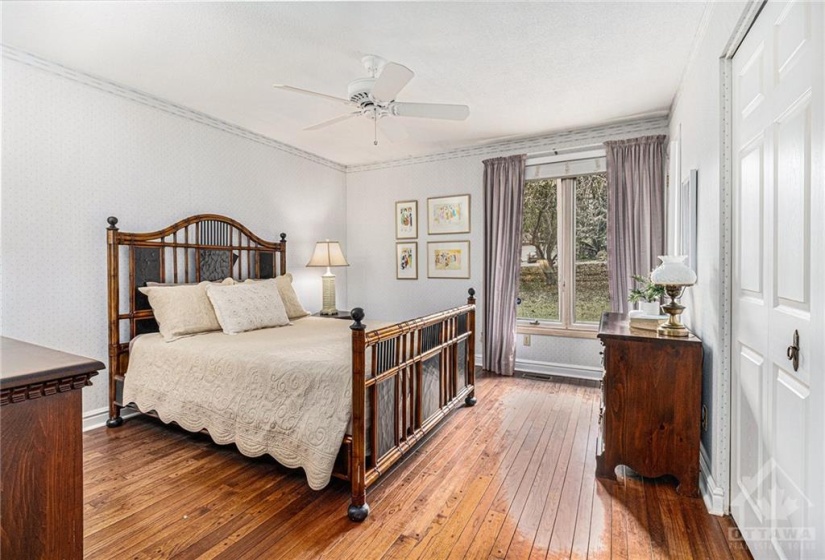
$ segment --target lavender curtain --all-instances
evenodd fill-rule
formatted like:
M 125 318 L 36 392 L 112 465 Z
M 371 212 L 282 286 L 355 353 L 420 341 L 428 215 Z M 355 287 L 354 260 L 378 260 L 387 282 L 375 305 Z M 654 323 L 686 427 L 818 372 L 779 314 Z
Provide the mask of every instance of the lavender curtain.
M 665 136 L 661 135 L 605 142 L 606 151 L 608 190 L 608 258 L 610 299 L 613 311 L 626 313 L 630 307 L 627 298 L 629 288 L 632 284 L 631 276 L 635 274 L 647 276 L 658 263 L 658 256 L 664 254 L 664 196 Z
M 485 263 L 483 289 L 484 322 L 483 369 L 502 375 L 513 375 L 515 358 L 516 334 L 516 299 L 518 291 L 522 230 L 525 154 L 484 160 L 485 231 L 484 246 Z

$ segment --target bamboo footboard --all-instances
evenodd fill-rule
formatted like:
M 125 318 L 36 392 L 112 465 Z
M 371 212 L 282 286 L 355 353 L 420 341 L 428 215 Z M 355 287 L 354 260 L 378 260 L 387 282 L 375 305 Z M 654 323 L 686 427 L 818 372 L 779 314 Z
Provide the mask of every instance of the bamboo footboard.
M 466 305 L 368 332 L 362 321 L 365 315 L 361 308 L 352 309 L 352 342 L 352 444 L 349 470 L 352 494 L 348 515 L 352 521 L 363 521 L 369 513 L 365 490 L 430 431 L 453 409 L 463 403 L 472 407 L 476 402 L 474 394 L 475 292 L 471 287 Z M 393 400 L 392 418 L 383 418 L 379 400 L 380 395 Z M 437 377 L 438 394 L 425 390 L 428 380 L 432 382 Z M 391 425 L 391 430 L 382 432 L 378 429 L 381 424 Z M 367 354 L 371 358 L 367 368 Z

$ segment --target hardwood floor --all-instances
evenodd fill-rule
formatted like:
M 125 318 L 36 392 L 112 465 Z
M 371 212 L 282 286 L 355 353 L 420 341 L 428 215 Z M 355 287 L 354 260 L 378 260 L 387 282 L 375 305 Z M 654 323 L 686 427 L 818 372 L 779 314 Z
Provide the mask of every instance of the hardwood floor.
M 348 484 L 336 480 L 319 493 L 309 489 L 301 472 L 287 469 L 266 458 L 252 459 L 241 456 L 234 447 L 214 445 L 207 436 L 189 434 L 147 418 L 131 418 L 119 429 L 100 428 L 84 434 L 85 556 L 92 559 L 197 558 L 233 559 L 322 558 L 531 558 L 651 558 L 730 559 L 751 558 L 743 544 L 726 539 L 733 521 L 708 515 L 701 499 L 687 499 L 676 495 L 674 479 L 644 480 L 620 467 L 618 483 L 594 478 L 599 390 L 582 382 L 544 381 L 522 378 L 480 377 L 477 390 L 478 405 L 458 410 L 401 464 L 367 492 L 372 514 L 362 525 L 347 520 Z

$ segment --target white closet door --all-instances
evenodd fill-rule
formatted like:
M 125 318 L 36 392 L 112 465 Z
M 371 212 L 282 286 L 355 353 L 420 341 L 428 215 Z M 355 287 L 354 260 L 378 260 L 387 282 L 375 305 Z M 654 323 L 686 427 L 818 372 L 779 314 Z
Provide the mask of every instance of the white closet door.
M 768 2 L 733 59 L 734 237 L 732 400 L 732 513 L 755 558 L 825 558 L 822 480 L 825 474 L 823 425 L 825 421 L 825 369 L 823 365 L 825 293 L 825 195 L 823 155 L 823 4 L 818 2 L 773 2 Z M 795 332 L 798 336 L 798 367 L 788 357 L 788 347 L 793 345 Z

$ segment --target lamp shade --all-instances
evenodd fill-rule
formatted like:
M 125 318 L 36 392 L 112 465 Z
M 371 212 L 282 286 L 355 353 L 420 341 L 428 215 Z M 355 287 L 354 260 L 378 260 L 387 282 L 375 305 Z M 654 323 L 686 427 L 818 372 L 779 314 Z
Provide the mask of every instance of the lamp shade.
M 686 256 L 660 256 L 659 258 L 663 263 L 650 273 L 650 279 L 654 284 L 676 286 L 690 286 L 695 284 L 697 279 L 696 273 L 690 268 L 684 264 Z
M 314 252 L 310 260 L 306 266 L 311 267 L 326 267 L 349 266 L 340 247 L 339 242 L 326 240 L 317 242 Z

